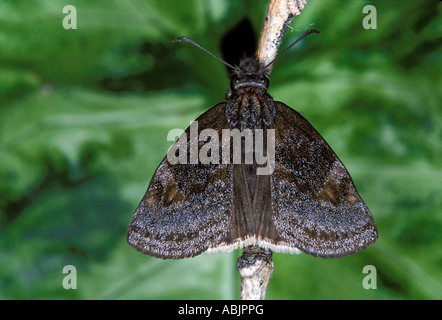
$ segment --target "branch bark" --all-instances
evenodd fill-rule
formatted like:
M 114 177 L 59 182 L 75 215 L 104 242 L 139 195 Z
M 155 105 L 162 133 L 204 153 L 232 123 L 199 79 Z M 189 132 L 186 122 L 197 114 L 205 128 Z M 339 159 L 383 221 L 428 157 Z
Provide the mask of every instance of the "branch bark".
M 271 277 L 273 273 L 272 251 L 255 246 L 249 246 L 244 248 L 242 256 L 237 260 L 237 269 L 240 274 L 241 280 L 241 300 L 264 300 L 266 296 L 267 288 Z
M 286 30 L 293 17 L 300 15 L 302 10 L 307 2 L 307 0 L 271 0 L 268 7 L 258 46 L 257 55 L 258 60 L 265 65 L 269 64 L 276 56 Z M 272 65 L 271 64 L 269 72 L 271 72 Z
M 276 57 L 285 32 L 293 17 L 299 15 L 306 4 L 307 0 L 271 0 L 268 7 L 258 46 L 257 55 L 258 60 L 265 65 L 273 61 Z M 272 251 L 255 246 L 245 247 L 242 255 L 237 262 L 237 269 L 240 274 L 241 280 L 241 300 L 265 300 L 267 289 L 271 277 L 273 273 Z M 271 73 L 272 64 L 269 70 Z

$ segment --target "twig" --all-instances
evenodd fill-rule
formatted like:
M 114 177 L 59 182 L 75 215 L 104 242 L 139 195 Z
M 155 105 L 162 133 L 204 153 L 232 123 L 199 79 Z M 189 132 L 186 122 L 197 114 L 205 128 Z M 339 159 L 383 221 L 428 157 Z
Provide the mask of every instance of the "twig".
M 293 17 L 299 15 L 306 4 L 307 0 L 271 0 L 268 7 L 258 46 L 257 57 L 259 61 L 266 65 L 273 61 L 276 56 L 286 30 Z M 241 278 L 241 300 L 265 300 L 267 289 L 271 277 L 273 273 L 272 251 L 254 246 L 245 247 L 242 255 L 237 262 L 237 268 Z
M 267 287 L 273 272 L 272 252 L 273 251 L 254 246 L 249 246 L 244 248 L 242 256 L 237 260 L 237 269 L 241 277 L 241 300 L 264 300 L 266 296 Z
M 263 27 L 261 32 L 260 39 L 258 44 L 257 57 L 259 61 L 266 65 L 272 61 L 276 56 L 286 30 L 293 17 L 299 15 L 307 2 L 307 0 L 271 0 L 268 7 Z M 269 72 L 271 72 L 272 65 L 271 64 Z

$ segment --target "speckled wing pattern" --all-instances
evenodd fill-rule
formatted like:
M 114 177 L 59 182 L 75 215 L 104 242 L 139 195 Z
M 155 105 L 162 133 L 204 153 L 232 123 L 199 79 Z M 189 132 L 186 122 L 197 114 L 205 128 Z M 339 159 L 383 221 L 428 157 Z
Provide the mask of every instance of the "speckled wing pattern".
M 310 123 L 297 112 L 280 102 L 275 102 L 276 108 L 276 114 L 271 127 L 276 130 L 275 154 L 275 169 L 271 177 L 272 220 L 283 244 L 289 247 L 297 248 L 311 255 L 326 258 L 340 257 L 356 253 L 374 242 L 377 238 L 377 228 L 370 212 L 358 193 L 348 172 L 331 148 Z
M 146 254 L 165 259 L 191 257 L 197 255 L 218 244 L 225 239 L 230 229 L 231 220 L 232 184 L 232 166 L 227 164 L 170 164 L 166 156 L 157 169 L 141 202 L 135 212 L 129 226 L 127 238 L 129 244 L 138 250 Z M 220 103 L 206 112 L 197 119 L 199 131 L 209 128 L 221 131 L 224 128 L 228 128 L 225 115 L 225 103 Z M 189 127 L 185 132 L 189 138 Z
M 340 257 L 356 253 L 377 240 L 377 228 L 369 210 L 358 193 L 348 172 L 331 148 L 309 122 L 297 112 L 280 102 L 274 102 L 274 118 L 263 130 L 275 129 L 275 166 L 272 175 L 256 175 L 257 164 L 170 164 L 166 156 L 158 167 L 143 198 L 130 222 L 127 239 L 130 245 L 146 254 L 165 259 L 192 257 L 204 252 L 211 253 L 224 252 L 251 245 L 267 248 L 277 252 L 305 253 L 325 258 Z M 196 119 L 199 132 L 207 128 L 219 131 L 232 128 L 226 116 L 226 103 L 220 103 Z M 237 108 L 244 111 L 244 105 Z

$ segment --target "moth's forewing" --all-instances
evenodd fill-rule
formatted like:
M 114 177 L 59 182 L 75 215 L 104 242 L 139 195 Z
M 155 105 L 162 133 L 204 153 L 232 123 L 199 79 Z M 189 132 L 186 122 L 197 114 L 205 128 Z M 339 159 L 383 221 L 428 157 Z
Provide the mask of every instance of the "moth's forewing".
M 370 212 L 358 193 L 348 172 L 331 148 L 309 122 L 297 112 L 280 102 L 276 102 L 276 114 L 271 127 L 276 130 L 275 153 L 275 169 L 271 178 L 271 193 L 273 213 L 272 219 L 276 229 L 283 242 L 314 256 L 327 257 L 339 257 L 349 255 L 361 250 L 377 240 L 377 228 Z
M 171 164 L 166 156 L 157 169 L 141 202 L 135 212 L 129 226 L 127 238 L 129 244 L 143 253 L 166 259 L 191 257 L 197 255 L 211 247 L 215 247 L 224 240 L 230 231 L 231 224 L 232 190 L 232 168 L 230 164 Z M 228 128 L 225 115 L 225 103 L 220 103 L 202 115 L 198 119 L 198 133 L 205 129 L 213 129 L 220 132 L 224 128 Z M 186 131 L 188 139 L 187 152 L 190 153 L 190 127 Z M 186 158 L 189 162 L 189 153 Z

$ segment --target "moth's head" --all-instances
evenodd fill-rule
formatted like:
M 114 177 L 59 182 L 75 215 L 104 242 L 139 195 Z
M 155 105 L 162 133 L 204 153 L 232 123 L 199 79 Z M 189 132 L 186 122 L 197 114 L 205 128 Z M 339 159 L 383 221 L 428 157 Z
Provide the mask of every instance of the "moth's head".
M 243 58 L 240 62 L 239 66 L 234 66 L 230 86 L 232 90 L 236 90 L 242 87 L 252 87 L 261 88 L 267 90 L 269 83 L 268 69 L 264 66 L 254 57 L 247 58 Z
M 243 88 L 255 88 L 264 90 L 267 90 L 269 83 L 270 66 L 274 63 L 276 59 L 286 52 L 290 48 L 309 34 L 314 33 L 321 33 L 318 31 L 313 29 L 307 31 L 287 48 L 269 63 L 266 65 L 261 64 L 255 57 L 245 58 L 241 60 L 239 66 L 234 67 L 222 59 L 218 57 L 192 40 L 186 37 L 181 37 L 174 39 L 174 42 L 181 41 L 185 41 L 190 43 L 201 49 L 220 61 L 233 70 L 233 74 L 231 78 L 231 84 L 226 96 L 227 97 L 231 96 L 232 92 L 236 90 L 240 90 Z

